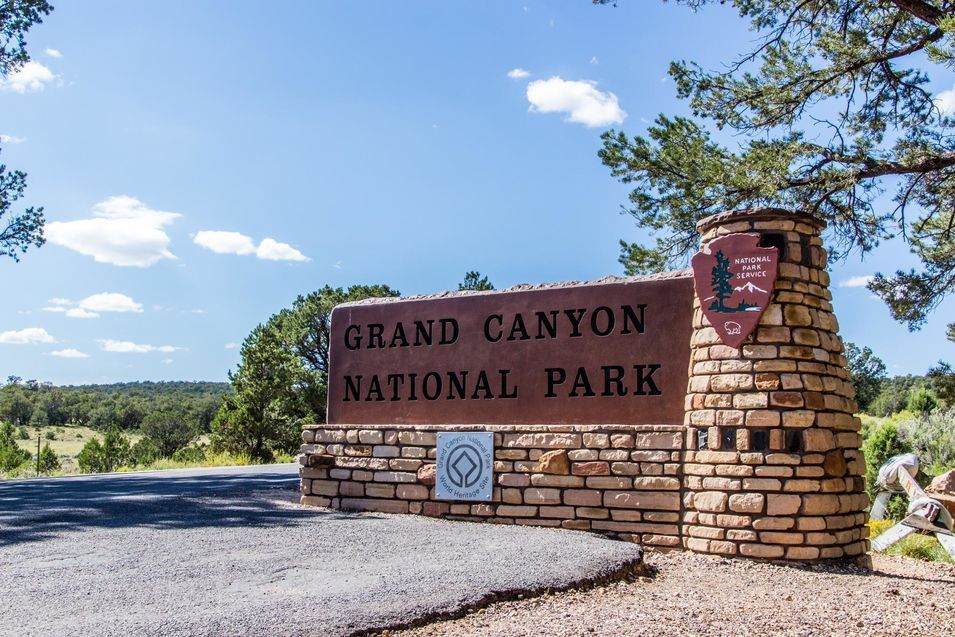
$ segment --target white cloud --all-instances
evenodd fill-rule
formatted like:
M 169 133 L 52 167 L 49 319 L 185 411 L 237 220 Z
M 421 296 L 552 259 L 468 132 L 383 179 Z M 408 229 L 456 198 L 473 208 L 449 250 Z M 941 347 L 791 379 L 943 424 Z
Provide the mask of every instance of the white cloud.
M 45 235 L 49 241 L 92 257 L 98 262 L 122 266 L 148 267 L 163 259 L 176 259 L 167 248 L 171 240 L 162 228 L 181 216 L 177 213 L 153 210 L 135 198 L 123 195 L 110 197 L 92 207 L 94 218 L 65 222 L 51 222 L 46 224 Z
M 0 143 L 7 144 L 19 144 L 27 141 L 25 137 L 11 136 L 13 135 L 0 134 Z
M 155 352 L 170 353 L 181 350 L 183 348 L 167 345 L 157 346 L 146 344 L 140 344 L 129 341 L 121 341 L 110 339 L 99 339 L 101 346 L 104 351 L 116 353 L 144 353 Z
M 299 251 L 288 244 L 275 241 L 274 239 L 266 238 L 259 245 L 256 251 L 256 255 L 259 259 L 279 261 L 309 261 L 309 258 L 304 255 Z
M 528 77 L 532 74 L 530 72 L 522 68 L 514 68 L 507 73 L 507 77 L 517 80 L 518 79 L 523 79 Z
M 41 63 L 31 60 L 12 73 L 5 79 L 0 79 L 0 89 L 21 93 L 40 91 L 44 89 L 46 85 L 56 80 L 58 76 Z
M 53 48 L 47 48 L 44 50 L 44 54 L 49 57 L 58 59 L 63 57 L 63 53 L 58 50 Z
M 599 60 L 597 56 L 592 56 L 592 57 L 589 62 L 592 65 L 597 65 L 599 64 Z
M 343 269 L 344 265 L 342 260 L 338 260 L 331 266 L 335 269 L 339 269 L 339 270 Z
M 55 342 L 54 338 L 43 328 L 32 327 L 34 328 L 26 328 L 16 331 L 8 331 L 0 332 L 0 344 L 14 344 L 21 345 L 30 344 L 53 343 Z
M 225 344 L 225 349 L 235 349 L 239 348 L 240 345 L 237 343 L 231 342 Z
M 948 116 L 955 115 L 955 87 L 938 93 L 934 99 L 934 102 L 936 106 L 943 114 Z
M 195 244 L 221 254 L 230 254 L 245 255 L 252 254 L 257 250 L 251 237 L 242 234 L 237 232 L 225 231 L 199 231 L 193 239 Z
M 83 352 L 76 349 L 70 348 L 59 350 L 51 352 L 52 356 L 63 358 L 78 359 L 88 358 L 90 356 Z
M 309 261 L 310 259 L 288 244 L 277 241 L 271 238 L 264 238 L 257 247 L 251 237 L 237 232 L 227 231 L 204 231 L 197 232 L 193 239 L 195 244 L 221 254 L 249 255 L 254 254 L 258 259 L 281 261 Z
M 79 309 L 86 310 L 92 312 L 124 312 L 143 313 L 143 306 L 126 295 L 118 293 L 106 293 L 104 292 L 87 297 L 79 302 Z
M 69 318 L 83 319 L 87 319 L 98 318 L 100 314 L 81 308 L 71 308 L 66 311 L 65 315 Z
M 42 309 L 46 312 L 63 313 L 70 318 L 88 319 L 99 317 L 101 312 L 124 312 L 143 313 L 143 306 L 126 295 L 118 293 L 108 293 L 104 292 L 89 296 L 76 303 L 64 298 L 55 298 L 49 300 L 50 305 Z
M 854 288 L 865 287 L 875 278 L 871 275 L 864 275 L 860 276 L 856 276 L 848 278 L 840 282 L 839 287 L 846 288 Z
M 530 104 L 529 111 L 533 112 L 548 113 L 567 113 L 567 121 L 584 124 L 589 127 L 596 127 L 622 123 L 628 115 L 620 106 L 617 96 L 610 92 L 604 92 L 597 89 L 597 83 L 589 80 L 567 80 L 554 76 L 547 80 L 537 80 L 529 83 L 527 89 L 527 98 Z
M 170 359 L 166 358 L 168 359 L 164 359 L 163 358 L 162 363 L 169 365 L 167 364 L 171 364 L 175 361 L 172 359 Z

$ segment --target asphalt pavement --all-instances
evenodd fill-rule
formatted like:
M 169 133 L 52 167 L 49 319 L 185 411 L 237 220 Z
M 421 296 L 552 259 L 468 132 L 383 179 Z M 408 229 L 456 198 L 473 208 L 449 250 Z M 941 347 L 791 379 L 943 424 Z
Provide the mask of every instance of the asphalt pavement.
M 415 516 L 349 513 L 297 506 L 297 465 L 273 465 L 0 481 L 0 635 L 342 635 L 409 623 L 423 617 L 451 613 L 500 594 L 560 588 L 617 574 L 641 560 L 640 547 L 585 533 L 525 527 L 441 521 Z

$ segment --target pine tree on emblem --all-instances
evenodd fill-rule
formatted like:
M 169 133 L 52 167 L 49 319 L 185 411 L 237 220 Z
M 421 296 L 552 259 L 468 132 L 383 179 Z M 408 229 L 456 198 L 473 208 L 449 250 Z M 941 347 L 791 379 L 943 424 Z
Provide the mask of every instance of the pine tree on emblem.
M 724 256 L 722 251 L 718 251 L 715 256 L 717 261 L 716 265 L 712 270 L 712 289 L 716 298 L 709 308 L 722 313 L 735 311 L 735 308 L 728 308 L 725 304 L 726 300 L 730 298 L 734 291 L 730 281 L 734 275 L 729 269 L 730 263 L 729 259 Z

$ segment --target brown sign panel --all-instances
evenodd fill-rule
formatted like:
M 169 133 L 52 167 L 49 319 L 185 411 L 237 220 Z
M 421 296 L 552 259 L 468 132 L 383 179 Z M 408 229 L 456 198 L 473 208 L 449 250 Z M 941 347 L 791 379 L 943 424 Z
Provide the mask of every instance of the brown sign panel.
M 564 285 L 492 293 L 456 294 L 434 298 L 364 302 L 338 306 L 331 316 L 328 423 L 341 424 L 682 424 L 688 373 L 692 311 L 692 278 L 671 275 L 619 282 Z
M 771 247 L 758 247 L 759 234 L 730 234 L 710 242 L 703 252 L 697 253 L 692 259 L 695 288 L 704 314 L 724 344 L 737 348 L 751 334 L 770 301 L 778 270 L 778 249 Z

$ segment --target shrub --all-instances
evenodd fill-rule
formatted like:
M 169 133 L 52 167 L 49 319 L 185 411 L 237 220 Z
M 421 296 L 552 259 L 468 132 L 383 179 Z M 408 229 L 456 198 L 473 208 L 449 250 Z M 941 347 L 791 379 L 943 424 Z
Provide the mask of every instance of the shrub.
M 41 450 L 39 457 L 39 467 L 40 473 L 44 473 L 48 474 L 61 469 L 61 465 L 57 456 L 48 443 L 46 443 Z
M 933 411 L 937 406 L 937 400 L 932 392 L 924 388 L 919 388 L 910 395 L 907 407 L 909 411 L 919 414 L 927 414 Z
M 879 469 L 891 457 L 905 453 L 912 453 L 912 447 L 904 438 L 895 424 L 891 423 L 885 423 L 870 429 L 868 435 L 863 441 L 862 450 L 866 463 L 866 488 L 872 498 L 876 495 L 875 487 Z
M 111 472 L 124 465 L 134 462 L 129 441 L 117 428 L 113 427 L 105 435 L 102 443 L 94 438 L 86 443 L 77 458 L 81 471 L 88 473 Z
M 206 449 L 202 446 L 190 446 L 188 447 L 184 447 L 176 451 L 172 456 L 172 460 L 176 462 L 188 464 L 198 464 L 204 461 L 206 457 Z
M 171 457 L 175 452 L 189 444 L 195 434 L 193 425 L 188 421 L 184 412 L 171 410 L 173 411 L 154 412 L 149 414 L 144 418 L 141 428 L 142 433 L 146 438 L 150 439 L 159 451 L 159 457 Z
M 143 466 L 151 464 L 161 457 L 161 451 L 152 439 L 144 437 L 135 443 L 131 449 L 131 454 L 133 463 L 138 466 Z
M 29 440 L 30 436 L 25 427 L 21 426 L 17 428 L 16 437 L 21 440 Z
M 9 472 L 14 470 L 33 456 L 29 452 L 20 448 L 16 442 L 14 429 L 12 424 L 5 423 L 0 426 L 0 471 L 5 472 Z
M 918 456 L 922 471 L 931 476 L 938 475 L 955 467 L 955 407 L 947 409 L 938 409 L 931 413 L 916 416 L 900 422 L 898 426 L 899 434 Z
M 934 536 L 927 535 L 918 533 L 914 533 L 906 537 L 889 548 L 886 552 L 890 554 L 900 555 L 925 561 L 946 562 L 952 561 L 945 550 Z
M 54 432 L 55 431 L 47 431 L 44 436 L 46 440 L 56 440 L 56 436 Z

